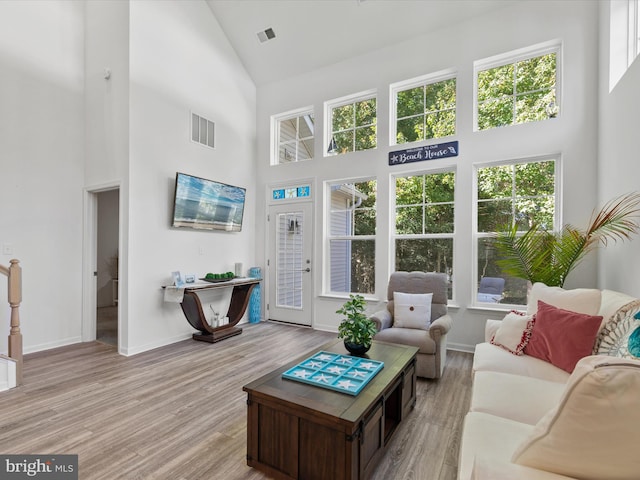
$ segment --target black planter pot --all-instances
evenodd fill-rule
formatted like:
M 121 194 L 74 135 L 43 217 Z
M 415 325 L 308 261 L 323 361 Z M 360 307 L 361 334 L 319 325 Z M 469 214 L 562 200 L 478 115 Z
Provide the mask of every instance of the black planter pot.
M 352 355 L 357 356 L 361 356 L 363 355 L 369 350 L 370 346 L 366 346 L 359 344 L 352 343 L 345 340 L 344 343 L 345 347 Z

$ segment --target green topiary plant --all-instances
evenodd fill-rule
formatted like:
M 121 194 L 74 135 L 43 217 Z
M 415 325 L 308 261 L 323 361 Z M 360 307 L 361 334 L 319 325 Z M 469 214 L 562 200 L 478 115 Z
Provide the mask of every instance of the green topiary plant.
M 374 336 L 377 332 L 375 323 L 364 314 L 365 304 L 364 296 L 351 294 L 350 299 L 343 304 L 342 308 L 335 312 L 345 316 L 338 328 L 339 333 L 338 337 L 349 343 L 363 346 L 367 348 L 370 347 Z

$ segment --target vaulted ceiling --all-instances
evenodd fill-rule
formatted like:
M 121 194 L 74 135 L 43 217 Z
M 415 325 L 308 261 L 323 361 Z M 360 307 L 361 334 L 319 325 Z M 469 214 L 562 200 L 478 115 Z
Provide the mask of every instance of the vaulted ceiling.
M 509 6 L 523 0 L 207 0 L 208 4 L 255 83 L 261 85 L 310 71 L 393 44 L 404 41 L 429 31 L 446 29 L 450 25 Z M 262 43 L 256 35 L 270 28 L 275 32 L 275 38 Z

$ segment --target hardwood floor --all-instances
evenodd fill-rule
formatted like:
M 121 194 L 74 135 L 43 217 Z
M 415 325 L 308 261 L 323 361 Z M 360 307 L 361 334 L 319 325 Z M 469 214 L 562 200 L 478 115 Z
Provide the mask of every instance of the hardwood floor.
M 97 342 L 84 343 L 24 356 L 24 386 L 0 394 L 0 451 L 4 454 L 79 454 L 79 479 L 157 479 L 186 480 L 209 479 L 235 480 L 268 478 L 246 465 L 246 394 L 241 390 L 244 384 L 335 338 L 335 334 L 267 322 L 244 326 L 243 334 L 214 344 L 188 340 L 131 357 L 118 356 L 115 347 Z M 471 354 L 449 352 L 445 375 L 438 381 L 418 380 L 417 407 L 402 424 L 374 476 L 377 480 L 404 479 L 452 480 L 456 478 L 458 445 L 462 418 L 468 407 L 471 388 Z

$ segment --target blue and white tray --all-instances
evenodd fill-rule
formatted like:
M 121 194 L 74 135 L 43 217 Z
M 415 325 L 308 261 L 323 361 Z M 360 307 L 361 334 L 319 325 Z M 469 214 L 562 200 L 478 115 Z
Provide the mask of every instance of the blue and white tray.
M 384 367 L 384 362 L 324 351 L 320 351 L 283 373 L 283 378 L 292 380 L 356 396 L 378 372 Z

